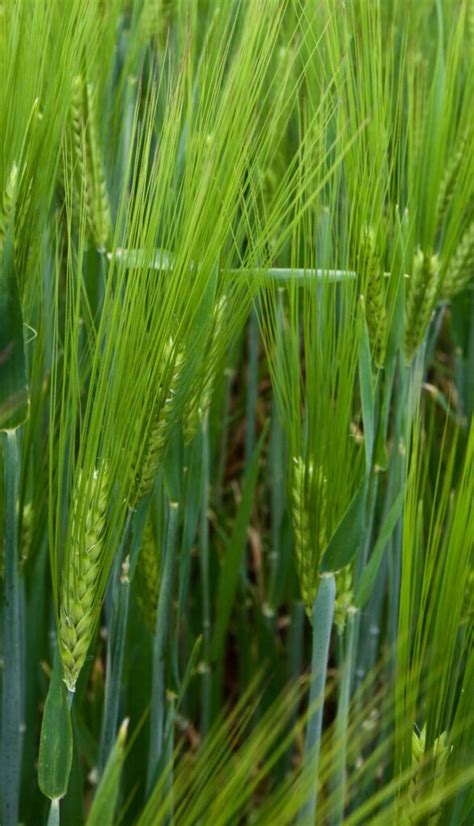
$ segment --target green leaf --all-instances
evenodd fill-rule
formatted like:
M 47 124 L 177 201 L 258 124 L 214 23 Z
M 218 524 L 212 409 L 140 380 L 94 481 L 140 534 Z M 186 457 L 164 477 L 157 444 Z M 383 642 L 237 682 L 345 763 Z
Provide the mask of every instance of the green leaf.
M 374 443 L 374 432 L 375 428 L 374 419 L 374 396 L 372 378 L 372 364 L 369 338 L 366 320 L 362 312 L 361 327 L 362 327 L 359 350 L 359 376 L 364 432 L 364 441 L 366 457 L 366 468 L 368 473 L 371 469 Z
M 367 475 L 356 492 L 323 553 L 320 568 L 320 573 L 330 573 L 341 569 L 351 562 L 358 550 L 365 531 L 365 516 L 368 482 Z
M 242 494 L 231 535 L 225 551 L 224 561 L 221 569 L 218 587 L 216 615 L 216 620 L 211 650 L 213 659 L 217 659 L 221 655 L 241 568 L 241 558 L 246 545 L 247 530 L 251 514 L 258 475 L 260 456 L 264 442 L 266 431 L 266 427 L 254 451 L 243 483 Z
M 52 800 L 63 797 L 67 791 L 73 755 L 73 744 L 72 727 L 67 696 L 67 690 L 63 680 L 62 667 L 59 655 L 56 654 L 52 675 L 44 711 L 41 732 L 38 771 L 39 786 L 44 795 Z
M 0 430 L 15 429 L 27 418 L 29 399 L 26 377 L 26 367 L 24 345 L 22 312 L 17 279 L 14 266 L 13 247 L 12 225 L 5 241 L 3 254 L 0 254 Z
M 87 821 L 87 826 L 112 826 L 119 793 L 121 771 L 125 758 L 125 746 L 128 724 L 128 719 L 122 723 L 115 743 L 108 760 L 101 780 L 94 798 Z
M 176 705 L 176 709 L 178 709 L 183 700 L 190 682 L 192 678 L 200 656 L 201 652 L 203 639 L 201 634 L 196 640 L 193 646 L 181 685 L 179 687 Z
M 367 602 L 371 594 L 385 549 L 396 526 L 402 510 L 404 499 L 404 487 L 395 499 L 383 525 L 369 561 L 363 571 L 355 593 L 355 606 L 359 609 L 363 608 Z

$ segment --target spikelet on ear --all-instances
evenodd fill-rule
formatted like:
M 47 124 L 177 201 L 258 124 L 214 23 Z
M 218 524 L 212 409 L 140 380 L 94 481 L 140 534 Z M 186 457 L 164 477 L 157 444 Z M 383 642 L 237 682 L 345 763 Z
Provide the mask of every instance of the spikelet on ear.
M 213 324 L 204 358 L 203 368 L 185 405 L 183 420 L 184 443 L 189 444 L 197 433 L 199 422 L 203 421 L 209 410 L 211 403 L 219 356 L 219 346 L 224 326 L 227 300 L 224 293 L 215 304 Z
M 0 217 L 0 256 L 3 252 L 3 249 L 18 190 L 18 185 L 19 173 L 17 164 L 14 162 L 8 176 L 2 198 Z
M 348 614 L 352 613 L 356 610 L 353 605 L 353 584 L 352 565 L 347 565 L 335 574 L 336 586 L 336 596 L 334 612 L 334 622 L 339 634 L 343 634 L 345 627 Z
M 72 87 L 70 115 L 70 133 L 73 158 L 71 162 L 67 140 L 63 154 L 64 158 L 63 179 L 70 174 L 72 161 L 74 176 L 73 204 L 76 215 L 80 212 L 81 199 L 84 199 L 88 232 L 93 243 L 100 252 L 105 249 L 110 239 L 112 230 L 110 206 L 104 170 L 103 159 L 98 134 L 96 103 L 96 93 L 92 83 L 85 83 L 80 75 L 73 78 Z
M 474 277 L 474 223 L 473 221 L 462 237 L 452 257 L 442 284 L 442 296 L 445 298 L 450 298 L 465 289 Z
M 174 354 L 174 362 L 171 375 L 168 370 L 167 386 L 164 392 L 164 399 L 154 411 L 149 431 L 146 437 L 146 446 L 142 458 L 137 457 L 132 470 L 134 477 L 134 487 L 132 495 L 132 501 L 135 505 L 150 492 L 154 483 L 159 465 L 164 455 L 175 408 L 175 397 L 183 366 L 183 353 L 179 351 Z M 173 351 L 173 342 L 170 338 L 163 357 L 166 365 L 172 357 Z M 162 384 L 166 377 L 162 376 Z
M 415 806 L 417 801 L 422 797 L 428 774 L 429 779 L 442 787 L 446 773 L 448 759 L 452 749 L 447 742 L 446 731 L 435 739 L 430 754 L 426 755 L 426 726 L 424 726 L 419 734 L 413 730 L 412 739 L 412 768 L 414 772 L 410 782 L 409 792 L 411 800 Z M 441 811 L 437 810 L 427 817 L 426 822 L 427 826 L 441 826 Z M 419 823 L 419 818 L 412 819 L 408 812 L 408 823 Z
M 63 571 L 61 584 L 58 641 L 63 667 L 64 681 L 69 691 L 73 692 L 91 642 L 97 618 L 95 597 L 97 583 L 100 571 L 100 561 L 105 524 L 109 490 L 109 483 L 106 463 L 102 462 L 94 472 L 93 477 L 84 494 L 83 474 L 80 470 L 77 476 L 72 502 L 71 527 L 69 534 L 69 551 L 66 555 L 68 569 Z
M 462 162 L 465 155 L 468 150 L 469 138 L 468 130 L 467 129 L 461 137 L 458 148 L 451 157 L 448 163 L 440 186 L 437 203 L 437 217 L 438 225 L 441 225 L 445 218 L 451 203 L 459 178 Z
M 307 487 L 307 475 L 312 476 L 312 465 L 307 472 L 305 460 L 301 457 L 294 459 L 293 477 L 291 493 L 292 515 L 293 528 L 295 543 L 296 563 L 303 601 L 307 613 L 310 617 L 316 593 L 316 586 L 312 562 L 312 553 L 310 537 L 309 520 L 306 491 Z
M 135 592 L 139 608 L 144 621 L 152 633 L 154 632 L 159 591 L 160 575 L 160 556 L 159 549 L 154 539 L 152 522 L 148 517 L 143 534 L 142 544 L 137 563 L 134 580 L 136 588 Z
M 29 559 L 32 545 L 33 529 L 33 507 L 31 503 L 26 503 L 23 508 L 21 522 L 21 528 L 19 545 L 20 561 L 21 570 L 24 568 Z
M 295 545 L 296 565 L 300 582 L 301 592 L 307 615 L 311 619 L 313 606 L 319 581 L 318 564 L 319 554 L 327 545 L 326 505 L 327 501 L 326 480 L 321 465 L 315 471 L 313 462 L 306 462 L 301 456 L 293 459 L 293 466 L 291 496 L 291 512 Z M 311 529 L 310 522 L 310 509 L 315 510 L 309 502 L 309 495 L 313 495 L 317 501 L 318 525 L 314 533 Z
M 405 311 L 405 350 L 407 358 L 410 362 L 424 337 L 432 315 L 439 292 L 440 284 L 439 274 L 440 270 L 439 257 L 435 254 L 425 254 L 419 247 L 414 256 L 412 271 L 409 283 Z
M 365 308 L 367 325 L 373 361 L 378 368 L 383 367 L 385 352 L 385 340 L 387 328 L 387 314 L 385 302 L 384 281 L 384 272 L 377 249 L 375 233 L 369 226 L 363 230 L 360 242 L 357 266 L 358 277 L 365 285 Z
M 174 9 L 176 0 L 145 0 L 140 21 L 140 35 L 142 42 L 147 43 L 155 39 L 162 50 L 165 48 L 175 9 Z

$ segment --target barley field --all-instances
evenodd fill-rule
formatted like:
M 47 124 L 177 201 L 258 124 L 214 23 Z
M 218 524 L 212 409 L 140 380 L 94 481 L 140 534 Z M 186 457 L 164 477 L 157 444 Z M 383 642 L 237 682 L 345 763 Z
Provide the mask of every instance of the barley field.
M 0 697 L 0 823 L 4 826 L 444 826 L 472 826 L 474 818 L 474 0 L 0 0 Z

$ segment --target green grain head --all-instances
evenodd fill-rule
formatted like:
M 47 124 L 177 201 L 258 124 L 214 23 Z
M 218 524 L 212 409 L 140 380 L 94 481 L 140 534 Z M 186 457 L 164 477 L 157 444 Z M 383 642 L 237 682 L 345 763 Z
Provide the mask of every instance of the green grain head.
M 408 360 L 411 361 L 427 330 L 439 291 L 440 282 L 439 278 L 440 268 L 439 259 L 436 254 L 426 254 L 419 247 L 414 256 L 412 270 L 408 288 L 405 312 L 405 352 Z
M 227 299 L 224 293 L 215 304 L 213 315 L 213 323 L 205 351 L 202 368 L 199 372 L 192 391 L 185 405 L 183 420 L 183 427 L 185 443 L 189 444 L 197 433 L 200 424 L 205 418 L 209 410 L 212 400 L 213 389 L 220 355 L 220 346 L 224 329 Z
M 63 572 L 61 586 L 58 639 L 64 674 L 64 681 L 69 691 L 73 692 L 91 642 L 97 619 L 97 609 L 96 590 L 100 569 L 101 554 L 109 492 L 109 487 L 107 467 L 104 461 L 95 471 L 91 481 L 84 480 L 82 472 L 78 472 L 77 479 L 73 495 L 71 523 L 69 534 L 69 547 L 65 557 L 68 567 Z
M 154 411 L 146 442 L 146 447 L 141 462 L 137 459 L 134 470 L 135 483 L 132 500 L 136 503 L 145 497 L 152 489 L 158 468 L 166 450 L 167 442 L 175 412 L 175 398 L 183 367 L 183 356 L 182 352 L 173 353 L 173 342 L 171 338 L 165 349 L 164 359 L 165 369 L 162 376 L 160 398 L 158 405 Z M 168 369 L 172 361 L 172 370 Z
M 444 298 L 450 298 L 465 289 L 472 280 L 474 276 L 474 222 L 472 222 L 462 237 L 452 257 L 442 284 L 442 294 Z
M 366 227 L 363 231 L 360 242 L 357 269 L 360 284 L 365 293 L 365 307 L 367 324 L 373 360 L 377 367 L 383 367 L 385 349 L 385 340 L 387 329 L 387 313 L 385 303 L 384 280 L 384 273 L 377 247 L 375 232 L 370 227 Z

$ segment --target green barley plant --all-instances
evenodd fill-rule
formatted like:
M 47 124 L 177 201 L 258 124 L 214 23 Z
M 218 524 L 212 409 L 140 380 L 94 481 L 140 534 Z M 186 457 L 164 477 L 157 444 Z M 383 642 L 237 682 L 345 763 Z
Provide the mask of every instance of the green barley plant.
M 473 822 L 473 540 L 474 210 L 473 0 L 267 0 L 194 0 L 1 0 L 0 5 L 0 671 L 0 820 L 2 824 L 266 825 L 461 824 Z

